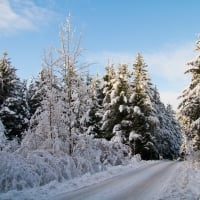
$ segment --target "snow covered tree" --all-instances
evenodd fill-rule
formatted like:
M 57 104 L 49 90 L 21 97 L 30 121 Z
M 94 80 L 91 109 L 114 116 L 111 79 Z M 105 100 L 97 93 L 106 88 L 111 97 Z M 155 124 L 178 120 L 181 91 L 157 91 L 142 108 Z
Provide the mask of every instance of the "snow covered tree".
M 176 157 L 180 156 L 180 149 L 182 142 L 182 134 L 180 126 L 177 120 L 176 120 L 174 111 L 171 105 L 169 104 L 168 104 L 165 109 L 165 128 L 167 132 L 168 136 L 168 137 L 165 141 L 169 142 L 165 149 L 163 149 L 165 159 L 166 158 L 170 159 L 178 158 Z M 168 155 L 167 157 L 167 152 L 169 152 Z
M 6 135 L 8 139 L 12 139 L 16 137 L 21 138 L 21 135 L 23 131 L 27 128 L 28 124 L 28 115 L 29 115 L 27 106 L 26 91 L 26 83 L 20 81 L 16 74 L 16 70 L 11 64 L 10 59 L 7 58 L 7 53 L 4 53 L 3 57 L 0 61 L 0 88 L 1 92 L 0 103 L 0 117 L 5 127 L 6 131 Z
M 111 94 L 111 106 L 114 108 L 115 112 L 114 117 L 116 121 L 114 126 L 113 129 L 113 133 L 115 138 L 123 143 L 127 144 L 128 142 L 129 133 L 132 122 L 127 118 L 130 112 L 130 110 L 128 106 L 128 100 L 130 96 L 130 73 L 128 69 L 128 65 L 126 64 L 119 64 L 114 82 L 113 87 Z
M 181 101 L 179 105 L 177 115 L 181 125 L 184 135 L 185 141 L 184 145 L 186 149 L 184 150 L 188 151 L 190 147 L 188 146 L 191 145 L 192 150 L 196 151 L 200 150 L 200 56 L 199 54 L 195 60 L 187 64 L 191 67 L 184 73 L 190 73 L 192 76 L 191 81 L 188 87 L 183 91 L 181 97 L 180 95 Z M 196 44 L 196 51 L 200 53 L 200 40 L 198 40 Z
M 102 83 L 100 77 L 99 79 L 98 75 L 94 78 L 93 78 L 89 84 L 90 88 L 89 95 L 90 93 L 89 101 L 90 101 L 89 105 L 89 109 L 88 109 L 85 121 L 85 125 L 87 128 L 87 134 L 91 134 L 98 138 L 98 137 L 102 137 L 101 132 L 101 127 L 102 123 L 101 122 L 103 115 L 103 110 L 102 112 L 103 107 L 102 105 L 104 96 L 103 93 Z
M 30 117 L 34 114 L 36 110 L 41 104 L 43 97 L 43 92 L 41 90 L 41 75 L 39 74 L 37 78 L 32 78 L 29 85 L 27 93 L 27 99 L 29 108 L 30 116 Z
M 113 135 L 112 131 L 113 127 L 113 125 L 110 125 L 108 116 L 110 111 L 111 96 L 111 91 L 113 87 L 113 82 L 115 78 L 116 74 L 115 72 L 114 65 L 108 63 L 108 64 L 105 69 L 106 71 L 104 76 L 103 77 L 103 93 L 104 97 L 103 99 L 102 108 L 103 116 L 101 122 L 102 126 L 101 127 L 101 131 L 99 137 L 109 139 L 111 139 Z
M 134 79 L 132 85 L 132 93 L 129 100 L 130 108 L 131 108 L 130 117 L 129 117 L 133 123 L 132 130 L 129 136 L 129 139 L 132 144 L 133 153 L 136 154 L 138 153 L 141 154 L 142 159 L 156 159 L 158 158 L 158 154 L 156 145 L 155 138 L 152 132 L 150 113 L 151 109 L 150 105 L 149 90 L 148 92 L 149 88 L 148 86 L 150 85 L 148 76 L 146 68 L 147 66 L 144 62 L 142 57 L 139 53 L 136 58 L 136 62 L 133 65 L 133 70 Z
M 57 64 L 59 71 L 61 75 L 61 79 L 62 97 L 64 101 L 63 114 L 63 118 L 65 121 L 65 136 L 69 142 L 69 155 L 71 155 L 73 151 L 74 141 L 74 136 L 80 132 L 82 128 L 80 124 L 84 120 L 85 114 L 88 108 L 87 102 L 88 100 L 88 91 L 86 82 L 82 74 L 83 70 L 87 67 L 87 64 L 81 62 L 80 56 L 82 56 L 83 48 L 81 48 L 81 36 L 76 36 L 75 32 L 71 26 L 71 16 L 69 15 L 66 20 L 65 24 L 62 27 L 60 33 L 60 39 L 61 47 L 58 51 L 58 55 Z
M 57 62 L 57 58 L 54 57 L 54 53 L 52 48 L 49 48 L 45 53 L 43 59 L 43 67 L 38 77 L 35 82 L 36 83 L 32 82 L 32 86 L 29 94 L 30 110 L 33 105 L 32 111 L 33 110 L 30 122 L 29 128 L 23 141 L 23 146 L 26 146 L 28 143 L 28 148 L 33 150 L 41 148 L 45 149 L 49 149 L 59 151 L 62 145 L 64 152 L 68 153 L 66 144 L 69 144 L 69 142 L 66 138 L 64 133 L 66 128 L 65 115 L 66 111 L 65 101 L 62 94 L 62 85 L 59 81 L 59 77 L 55 75 L 55 69 Z
M 104 77 L 103 92 L 105 96 L 103 102 L 104 116 L 103 114 L 102 125 L 103 137 L 110 139 L 114 136 L 116 135 L 115 126 L 119 128 L 120 127 L 121 128 L 120 124 L 127 113 L 127 101 L 129 93 L 129 78 L 130 76 L 128 70 L 128 66 L 125 64 L 119 64 L 117 71 L 117 73 L 115 74 L 113 65 L 108 65 L 106 69 L 106 74 Z
M 0 97 L 0 105 L 2 105 L 6 98 L 10 96 L 10 94 L 14 89 L 14 84 L 13 80 L 15 80 L 16 76 L 16 69 L 14 69 L 11 65 L 10 59 L 7 58 L 7 53 L 5 52 L 3 53 L 3 57 L 0 61 L 0 92 L 1 90 Z
M 159 154 L 161 158 L 168 159 L 174 159 L 178 157 L 180 152 L 180 148 L 182 141 L 182 136 L 180 127 L 174 116 L 174 112 L 172 109 L 171 105 L 167 105 L 167 107 L 161 102 L 159 93 L 158 92 L 156 88 L 155 87 L 155 91 L 154 100 L 152 100 L 152 109 L 150 117 L 153 122 L 154 120 L 154 134 Z
M 60 38 L 61 47 L 58 49 L 48 51 L 43 60 L 44 65 L 39 77 L 36 81 L 32 83 L 29 92 L 29 104 L 32 115 L 30 122 L 30 127 L 29 132 L 34 132 L 38 139 L 35 140 L 37 144 L 32 148 L 38 148 L 38 146 L 44 146 L 42 142 L 46 141 L 46 137 L 52 143 L 59 143 L 58 148 L 63 148 L 63 151 L 70 155 L 72 155 L 77 135 L 86 131 L 84 125 L 87 111 L 89 107 L 89 95 L 88 86 L 85 78 L 82 74 L 82 67 L 87 66 L 79 62 L 79 58 L 84 50 L 80 47 L 81 37 L 75 38 L 75 33 L 71 27 L 71 18 L 69 15 L 65 24 L 61 27 Z
M 153 87 L 151 83 L 149 84 L 148 82 L 147 86 L 147 90 L 148 100 L 147 102 L 150 107 L 150 113 L 148 118 L 150 127 L 150 131 L 155 141 L 156 147 L 160 157 L 167 159 L 173 159 L 178 157 L 179 156 L 181 141 L 182 143 L 182 139 L 180 127 L 174 116 L 174 112 L 172 109 L 171 105 L 167 105 L 167 108 L 161 101 L 159 93 L 156 87 Z

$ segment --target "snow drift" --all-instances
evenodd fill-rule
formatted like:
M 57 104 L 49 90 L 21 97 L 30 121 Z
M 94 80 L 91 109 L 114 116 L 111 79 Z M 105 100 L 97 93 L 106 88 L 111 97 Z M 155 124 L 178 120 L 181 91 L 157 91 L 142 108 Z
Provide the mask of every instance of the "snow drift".
M 95 139 L 90 136 L 83 136 L 85 135 L 79 137 L 79 141 L 77 142 L 72 155 L 70 156 L 62 151 L 56 151 L 52 149 L 46 149 L 30 150 L 24 147 L 22 147 L 13 153 L 6 152 L 4 151 L 0 152 L 0 192 L 6 192 L 10 190 L 21 190 L 26 188 L 30 188 L 44 185 L 54 180 L 60 182 L 82 175 L 86 173 L 93 173 L 105 170 L 108 166 L 112 166 L 122 164 L 126 164 L 128 161 L 128 156 L 129 150 L 126 146 L 119 143 L 106 141 L 105 139 Z

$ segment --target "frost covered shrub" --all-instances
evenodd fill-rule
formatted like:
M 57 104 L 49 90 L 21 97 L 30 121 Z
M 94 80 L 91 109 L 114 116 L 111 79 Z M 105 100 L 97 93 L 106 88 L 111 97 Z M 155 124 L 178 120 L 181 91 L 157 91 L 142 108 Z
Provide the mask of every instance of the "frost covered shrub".
M 73 154 L 73 159 L 75 160 L 76 166 L 78 170 L 81 174 L 86 173 L 88 172 L 93 173 L 104 170 L 105 169 L 107 165 L 112 165 L 112 166 L 126 163 L 128 159 L 129 149 L 128 147 L 120 143 L 108 141 L 104 139 L 93 139 L 92 136 L 80 136 L 79 139 L 78 144 L 77 144 Z
M 27 146 L 22 147 L 15 152 L 10 153 L 4 151 L 0 152 L 0 192 L 5 192 L 11 190 L 22 190 L 22 189 L 40 186 L 47 184 L 50 182 L 55 180 L 59 182 L 76 177 L 82 175 L 86 173 L 93 173 L 105 170 L 107 166 L 123 164 L 127 163 L 128 159 L 129 149 L 124 145 L 120 143 L 108 141 L 104 139 L 95 139 L 91 137 L 93 136 L 80 135 L 75 142 L 75 147 L 74 147 L 72 155 L 70 156 L 61 149 L 56 151 L 53 149 L 45 149 L 31 150 L 27 148 Z
M 40 179 L 39 175 L 35 172 L 34 168 L 31 164 L 27 163 L 25 159 L 21 156 L 13 153 L 13 154 L 5 152 L 0 152 L 0 191 L 6 191 L 14 189 L 21 190 L 21 189 L 35 186 L 39 185 L 39 179 Z
M 12 153 L 13 152 L 15 152 L 19 147 L 20 149 L 20 146 L 18 138 L 14 138 L 13 140 L 7 140 L 4 150 L 4 151 Z
M 74 177 L 77 173 L 74 162 L 69 156 L 65 155 L 53 155 L 49 152 L 45 151 L 34 151 L 29 153 L 24 157 L 17 153 L 0 152 L 0 191 L 3 192 L 14 189 L 21 190 L 25 188 L 29 188 L 37 186 L 45 185 L 51 181 L 56 180 L 60 182 L 67 179 Z
M 53 155 L 51 152 L 39 150 L 40 151 L 35 151 L 30 154 L 27 155 L 27 162 L 35 166 L 36 173 L 40 176 L 40 185 L 43 185 L 53 180 L 62 181 L 62 180 L 71 178 L 75 176 L 76 172 L 74 163 L 71 157 L 70 158 L 67 154 Z

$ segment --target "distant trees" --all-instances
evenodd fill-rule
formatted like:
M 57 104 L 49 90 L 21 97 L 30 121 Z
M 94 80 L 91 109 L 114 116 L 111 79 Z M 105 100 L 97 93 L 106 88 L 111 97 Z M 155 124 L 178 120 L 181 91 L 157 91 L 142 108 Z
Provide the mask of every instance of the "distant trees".
M 179 105 L 177 115 L 181 125 L 184 135 L 184 139 L 183 150 L 189 151 L 190 149 L 196 151 L 200 150 L 200 56 L 199 54 L 195 60 L 187 64 L 191 67 L 184 73 L 190 73 L 192 76 L 191 81 L 188 87 L 183 91 L 181 97 L 180 95 L 181 102 Z M 199 52 L 200 50 L 200 40 L 198 40 L 196 44 L 196 51 Z

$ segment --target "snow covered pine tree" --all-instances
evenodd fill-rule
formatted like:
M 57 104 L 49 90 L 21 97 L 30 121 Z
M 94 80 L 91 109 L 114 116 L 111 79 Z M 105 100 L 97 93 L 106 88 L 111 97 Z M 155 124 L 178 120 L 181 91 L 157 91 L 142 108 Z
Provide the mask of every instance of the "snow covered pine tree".
M 3 57 L 0 61 L 0 118 L 2 121 L 5 127 L 6 131 L 6 135 L 8 139 L 12 139 L 17 137 L 20 139 L 24 130 L 27 128 L 28 124 L 28 117 L 29 115 L 27 102 L 26 95 L 26 83 L 20 81 L 16 74 L 16 69 L 12 66 L 9 58 L 7 58 L 7 54 L 6 51 L 3 55 Z
M 177 116 L 181 124 L 182 129 L 184 134 L 184 140 L 183 151 L 190 153 L 192 153 L 188 151 L 200 151 L 200 56 L 199 54 L 195 60 L 187 64 L 191 67 L 184 73 L 191 73 L 192 76 L 191 81 L 188 87 L 183 91 L 181 97 L 180 95 L 181 102 L 178 107 L 178 109 Z M 196 43 L 196 51 L 200 53 L 200 41 L 199 39 Z

